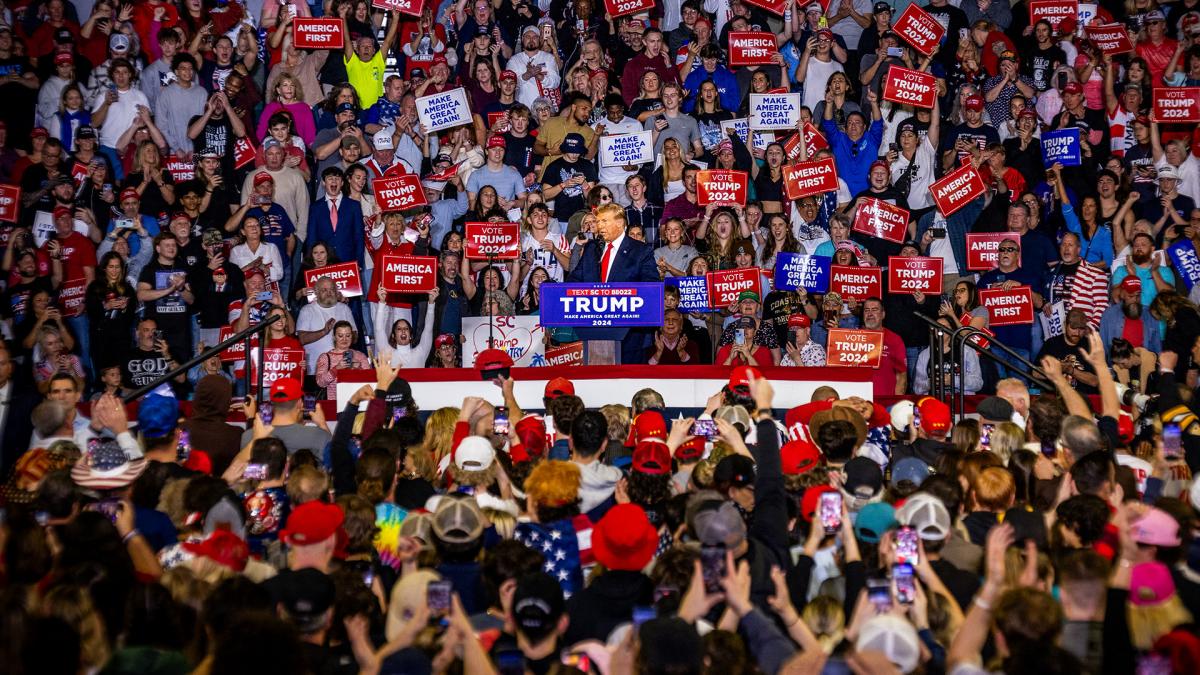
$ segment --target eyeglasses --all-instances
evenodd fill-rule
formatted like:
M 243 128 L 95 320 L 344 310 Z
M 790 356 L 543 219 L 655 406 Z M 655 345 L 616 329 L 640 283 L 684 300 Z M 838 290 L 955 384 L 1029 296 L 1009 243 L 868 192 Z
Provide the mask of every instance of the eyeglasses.
M 1001 247 L 997 250 L 1002 253 L 1009 252 L 1017 252 L 1020 250 L 1015 247 Z

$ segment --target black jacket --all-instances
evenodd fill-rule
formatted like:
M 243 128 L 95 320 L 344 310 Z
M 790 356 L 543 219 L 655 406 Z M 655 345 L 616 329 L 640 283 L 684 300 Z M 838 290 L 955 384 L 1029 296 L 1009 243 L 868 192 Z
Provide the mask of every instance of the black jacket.
M 563 644 L 574 644 L 582 640 L 593 639 L 605 642 L 612 631 L 619 625 L 630 621 L 634 607 L 653 605 L 654 585 L 650 579 L 640 572 L 617 570 L 608 570 L 601 574 L 588 586 L 575 594 L 567 602 L 565 611 L 572 618 L 563 639 Z

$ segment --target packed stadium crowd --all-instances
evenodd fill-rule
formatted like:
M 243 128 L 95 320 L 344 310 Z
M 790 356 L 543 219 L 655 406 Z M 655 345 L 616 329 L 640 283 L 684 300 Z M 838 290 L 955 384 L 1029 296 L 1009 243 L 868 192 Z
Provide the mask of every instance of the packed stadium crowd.
M 911 0 L 317 0 L 0 0 L 0 673 L 458 673 L 537 674 L 982 673 L 1196 674 L 1200 660 L 1200 310 L 1200 1 Z M 602 397 L 570 370 L 633 364 L 646 385 L 630 398 Z M 658 364 L 721 374 L 701 408 L 655 380 Z M 466 383 L 451 408 L 424 368 Z M 861 389 L 828 380 L 831 366 L 860 372 Z M 527 328 L 526 343 L 490 341 L 502 326 Z

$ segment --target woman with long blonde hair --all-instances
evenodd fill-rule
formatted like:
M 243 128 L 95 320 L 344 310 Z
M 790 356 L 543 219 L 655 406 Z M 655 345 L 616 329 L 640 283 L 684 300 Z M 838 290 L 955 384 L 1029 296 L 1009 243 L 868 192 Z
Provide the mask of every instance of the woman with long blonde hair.
M 169 171 L 164 168 L 160 148 L 153 139 L 143 140 L 138 146 L 134 160 L 133 171 L 125 177 L 123 188 L 133 187 L 140 195 L 139 213 L 156 218 L 170 206 L 175 204 L 174 181 Z
M 59 619 L 68 625 L 79 638 L 81 665 L 86 672 L 95 672 L 105 665 L 111 655 L 111 649 L 103 619 L 95 607 L 90 594 L 85 588 L 75 585 L 63 584 L 54 587 L 47 592 L 40 605 L 40 613 L 46 617 Z
M 426 420 L 424 440 L 418 451 L 425 452 L 432 460 L 432 467 L 438 466 L 444 457 L 448 456 L 453 448 L 453 442 L 454 428 L 459 417 L 460 409 L 455 407 L 444 407 L 433 411 Z
M 304 100 L 304 91 L 299 79 L 289 73 L 283 73 L 276 79 L 268 97 L 269 101 L 260 115 L 256 131 L 257 137 L 260 141 L 267 136 L 270 117 L 277 112 L 286 111 L 292 116 L 295 132 L 304 142 L 307 147 L 311 147 L 316 135 L 315 123 L 311 108 Z

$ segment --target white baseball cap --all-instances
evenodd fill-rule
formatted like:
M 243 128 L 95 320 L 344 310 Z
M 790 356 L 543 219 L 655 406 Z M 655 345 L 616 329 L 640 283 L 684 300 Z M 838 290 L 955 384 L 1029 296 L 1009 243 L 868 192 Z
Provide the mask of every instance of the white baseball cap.
M 480 436 L 467 436 L 459 445 L 454 454 L 455 465 L 461 470 L 470 471 L 481 471 L 487 469 L 495 459 L 495 451 L 488 440 Z
M 913 527 L 917 532 L 921 539 L 928 541 L 942 541 L 949 536 L 951 528 L 951 517 L 944 503 L 936 497 L 927 493 L 915 493 L 909 497 L 896 512 L 896 519 L 902 525 Z
M 375 150 L 393 150 L 395 146 L 392 139 L 393 129 L 389 127 L 380 130 L 375 133 L 372 138 L 372 145 Z
M 911 623 L 897 616 L 889 614 L 881 614 L 866 621 L 861 628 L 855 646 L 856 651 L 880 651 L 903 673 L 910 673 L 918 666 L 920 658 L 920 641 L 916 630 Z

